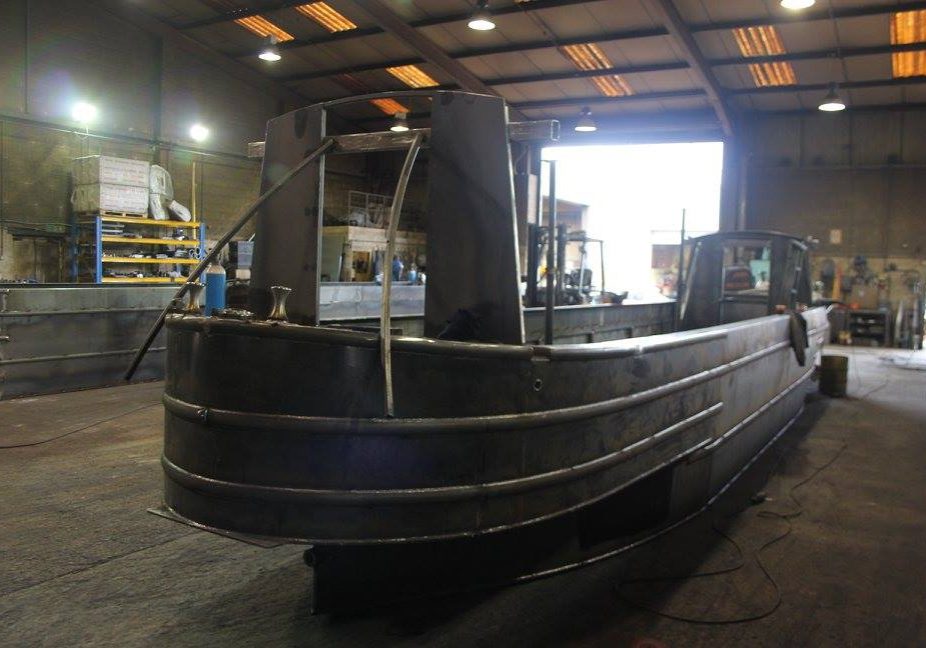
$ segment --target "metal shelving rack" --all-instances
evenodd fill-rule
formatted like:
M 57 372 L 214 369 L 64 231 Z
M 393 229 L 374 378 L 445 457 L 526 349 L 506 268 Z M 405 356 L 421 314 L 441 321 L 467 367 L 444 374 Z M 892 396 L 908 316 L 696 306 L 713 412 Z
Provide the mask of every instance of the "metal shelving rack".
M 72 223 L 71 242 L 71 279 L 76 282 L 87 281 L 94 283 L 177 283 L 185 281 L 184 277 L 157 276 L 153 277 L 109 277 L 104 275 L 104 267 L 109 266 L 136 266 L 165 265 L 179 271 L 182 266 L 195 266 L 205 254 L 205 223 L 201 221 L 184 222 L 153 219 L 121 213 L 100 212 L 75 215 Z M 155 255 L 161 246 L 195 248 L 195 254 L 187 258 L 139 258 L 128 255 L 106 254 L 103 251 L 128 247 L 141 248 L 150 248 Z M 103 223 L 118 223 L 124 226 L 131 225 L 132 229 L 124 230 L 141 235 L 136 238 L 103 234 Z M 164 228 L 189 230 L 192 237 L 184 240 L 158 238 L 153 232 Z
M 853 339 L 873 341 L 882 347 L 888 347 L 890 342 L 891 320 L 890 311 L 883 309 L 861 309 L 848 311 L 847 326 Z

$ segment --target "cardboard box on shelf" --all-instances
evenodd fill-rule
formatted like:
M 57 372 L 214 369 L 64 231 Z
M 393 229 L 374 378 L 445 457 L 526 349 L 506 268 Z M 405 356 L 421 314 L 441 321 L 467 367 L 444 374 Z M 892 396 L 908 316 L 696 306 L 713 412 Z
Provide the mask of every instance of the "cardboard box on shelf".
M 150 163 L 146 161 L 99 155 L 74 158 L 72 165 L 72 174 L 75 186 L 98 184 L 119 185 L 148 188 L 150 180 Z
M 107 211 L 138 215 L 142 216 L 147 215 L 149 208 L 149 194 L 147 186 L 133 186 L 109 184 L 88 184 L 75 186 L 71 199 L 74 212 L 88 212 Z

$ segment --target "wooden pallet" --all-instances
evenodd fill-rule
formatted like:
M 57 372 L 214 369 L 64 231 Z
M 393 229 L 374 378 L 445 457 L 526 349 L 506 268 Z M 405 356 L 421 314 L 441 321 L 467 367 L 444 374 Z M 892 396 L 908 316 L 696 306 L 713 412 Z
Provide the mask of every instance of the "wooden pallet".
M 78 216 L 95 216 L 100 215 L 105 217 L 107 216 L 140 219 L 149 219 L 147 212 L 141 214 L 137 213 L 122 212 L 103 210 L 99 211 L 73 212 Z

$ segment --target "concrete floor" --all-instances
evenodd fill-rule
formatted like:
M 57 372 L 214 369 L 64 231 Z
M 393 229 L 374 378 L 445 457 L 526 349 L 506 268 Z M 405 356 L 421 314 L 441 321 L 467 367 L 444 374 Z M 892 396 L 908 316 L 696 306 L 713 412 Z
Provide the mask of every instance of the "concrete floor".
M 302 564 L 300 547 L 261 549 L 191 529 L 145 512 L 160 501 L 161 387 L 159 383 L 0 402 L 0 445 L 32 442 L 86 427 L 68 436 L 39 446 L 0 449 L 0 646 L 287 646 L 427 645 L 752 646 L 909 646 L 926 644 L 926 373 L 889 366 L 880 357 L 908 358 L 911 353 L 837 349 L 851 354 L 850 398 L 835 400 L 813 395 L 799 421 L 711 512 L 634 552 L 576 572 L 504 590 L 351 616 L 311 616 L 308 611 L 310 571 Z M 764 564 L 781 589 L 781 606 L 766 619 L 733 625 L 698 625 L 666 619 L 627 603 L 627 598 L 674 615 L 719 620 L 759 614 L 775 605 L 775 589 L 756 563 L 756 550 L 788 529 L 789 522 L 762 512 L 796 510 L 788 491 L 833 459 L 833 463 L 794 493 L 804 506 L 804 514 L 790 520 L 794 532 L 762 552 Z M 736 548 L 712 529 L 712 523 L 741 546 L 745 563 L 738 571 L 702 578 L 630 584 L 614 589 L 622 580 L 718 570 L 738 563 Z M 751 494 L 765 491 L 766 502 L 750 506 Z

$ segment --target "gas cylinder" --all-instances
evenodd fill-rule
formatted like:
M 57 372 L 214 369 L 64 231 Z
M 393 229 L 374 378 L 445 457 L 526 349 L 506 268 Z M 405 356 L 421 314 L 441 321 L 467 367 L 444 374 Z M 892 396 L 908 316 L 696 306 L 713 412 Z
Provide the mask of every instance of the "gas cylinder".
M 204 312 L 204 315 L 208 316 L 212 315 L 213 311 L 219 309 L 224 309 L 226 300 L 226 272 L 224 268 L 217 263 L 213 263 L 208 266 L 205 276 L 206 292 Z

